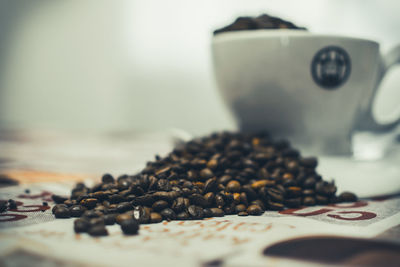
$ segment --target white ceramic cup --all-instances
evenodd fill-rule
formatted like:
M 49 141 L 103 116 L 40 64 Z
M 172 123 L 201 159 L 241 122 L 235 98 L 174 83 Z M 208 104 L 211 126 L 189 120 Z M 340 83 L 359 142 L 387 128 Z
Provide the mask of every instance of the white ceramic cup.
M 398 124 L 399 120 L 386 124 L 380 124 L 372 117 L 372 105 L 379 84 L 388 69 L 395 64 L 400 62 L 400 46 L 395 48 L 386 57 L 382 57 L 379 50 L 379 44 L 373 41 L 346 37 L 315 34 L 300 30 L 256 30 L 221 33 L 213 37 L 212 46 L 214 68 L 218 86 L 224 99 L 235 115 L 241 130 L 246 131 L 267 130 L 276 137 L 288 138 L 297 146 L 306 147 L 308 151 L 318 154 L 348 154 L 352 152 L 351 137 L 355 130 L 378 132 L 390 130 Z

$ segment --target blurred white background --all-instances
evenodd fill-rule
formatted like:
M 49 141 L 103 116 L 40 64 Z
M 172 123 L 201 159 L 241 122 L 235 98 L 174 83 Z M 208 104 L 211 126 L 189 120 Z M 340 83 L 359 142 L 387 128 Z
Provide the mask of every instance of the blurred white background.
M 255 16 L 265 13 L 287 19 L 316 33 L 337 34 L 372 39 L 380 42 L 383 54 L 400 42 L 400 2 L 396 0 L 377 1 L 373 0 L 344 1 L 333 0 L 229 1 L 153 1 L 86 1 L 0 0 L 0 127 L 25 128 L 45 128 L 80 131 L 159 130 L 172 127 L 181 128 L 193 134 L 201 134 L 220 129 L 231 129 L 235 127 L 234 120 L 224 105 L 218 93 L 213 74 L 210 49 L 212 31 L 230 23 L 238 16 Z M 385 80 L 376 103 L 376 113 L 381 119 L 399 112 L 400 105 L 400 67 L 395 67 Z

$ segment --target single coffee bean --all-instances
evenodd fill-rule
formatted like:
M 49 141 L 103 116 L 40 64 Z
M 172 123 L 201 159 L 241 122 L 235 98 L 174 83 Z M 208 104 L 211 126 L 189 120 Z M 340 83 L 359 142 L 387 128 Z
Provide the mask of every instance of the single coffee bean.
M 162 221 L 162 217 L 160 213 L 155 212 L 151 212 L 150 215 L 150 223 L 158 223 Z
M 62 196 L 53 194 L 51 197 L 53 201 L 57 204 L 65 203 L 63 202 L 65 201 L 69 198 Z
M 55 210 L 54 214 L 56 218 L 70 218 L 71 216 L 69 209 L 67 207 L 63 207 L 61 206 L 56 209 Z
M 210 206 L 214 204 L 215 198 L 215 194 L 212 192 L 208 192 L 210 193 L 206 193 L 204 196 L 204 197 L 207 202 L 207 206 Z
M 301 158 L 299 161 L 300 165 L 301 165 L 307 168 L 316 168 L 316 167 L 318 163 L 318 162 L 317 158 L 313 157 L 308 157 L 304 158 Z
M 312 206 L 316 204 L 316 202 L 315 198 L 314 198 L 311 196 L 307 196 L 303 198 L 303 204 L 307 206 Z
M 112 225 L 116 223 L 116 220 L 117 214 L 113 213 L 109 214 L 104 215 L 103 219 L 105 224 L 108 225 Z
M 102 177 L 102 182 L 105 183 L 114 183 L 114 177 L 110 174 L 104 174 Z
M 302 193 L 302 188 L 300 187 L 295 186 L 291 186 L 287 188 L 286 189 L 286 193 L 288 197 L 297 197 L 301 195 Z
M 139 206 L 138 208 L 137 206 L 133 212 L 133 215 L 134 219 L 138 220 L 141 224 L 149 223 L 150 221 L 150 219 L 151 209 L 147 207 Z
M 188 220 L 190 217 L 190 215 L 186 212 L 185 211 L 183 212 L 178 213 L 176 219 L 179 220 Z
M 204 207 L 208 206 L 208 202 L 203 195 L 199 194 L 193 194 L 189 196 L 190 203 L 196 205 Z
M 214 217 L 220 217 L 224 216 L 224 211 L 222 209 L 218 208 L 212 208 L 210 209 L 212 213 L 213 218 Z
M 237 213 L 239 213 L 243 211 L 246 211 L 247 207 L 243 204 L 238 204 L 240 205 L 236 205 L 235 209 Z
M 67 205 L 63 204 L 58 204 L 54 205 L 52 209 L 52 213 L 55 214 L 55 210 L 61 207 L 68 208 Z M 5 204 L 8 205 L 6 200 Z
M 241 186 L 239 182 L 235 180 L 231 180 L 226 186 L 226 190 L 229 192 L 239 192 L 241 188 Z
M 97 200 L 96 198 L 87 198 L 85 199 L 84 199 L 80 201 L 80 205 L 82 205 L 89 209 L 93 209 L 96 205 L 98 201 Z
M 74 220 L 74 230 L 76 233 L 80 233 L 87 232 L 90 226 L 90 222 L 84 219 L 79 219 L 81 218 Z
M 204 217 L 204 213 L 202 208 L 198 206 L 192 205 L 190 207 L 189 205 L 188 212 L 192 219 L 202 219 Z
M 248 210 L 246 210 L 249 215 L 253 215 L 257 216 L 262 214 L 263 213 L 263 209 L 258 205 L 251 205 L 246 209 Z
M 217 185 L 217 180 L 214 176 L 214 178 L 209 179 L 205 182 L 204 191 L 203 189 L 204 193 L 205 193 L 209 192 L 215 189 Z
M 348 192 L 344 192 L 342 193 L 338 196 L 339 200 L 339 202 L 353 202 L 357 201 L 358 198 L 357 197 L 354 193 Z
M 311 196 L 315 195 L 315 191 L 311 189 L 305 189 L 302 191 L 302 195 L 305 196 Z
M 104 225 L 95 225 L 88 230 L 88 234 L 92 236 L 98 237 L 99 236 L 107 236 L 108 234 L 108 232 Z
M 203 181 L 204 179 L 204 181 L 213 177 L 214 175 L 211 169 L 207 168 L 203 169 L 200 172 L 200 179 L 201 177 Z
M 279 211 L 284 209 L 284 205 L 281 203 L 274 202 L 272 201 L 268 201 L 268 206 L 270 210 L 272 210 Z
M 238 216 L 248 216 L 249 215 L 246 211 L 242 211 L 238 213 Z
M 138 221 L 132 218 L 130 219 L 129 219 L 121 221 L 120 226 L 122 230 L 125 235 L 135 235 L 137 234 L 139 229 L 139 225 Z
M 132 219 L 132 215 L 125 213 L 124 214 L 120 214 L 116 216 L 116 222 L 117 224 L 121 224 L 122 221 Z
M 255 182 L 251 184 L 251 188 L 255 190 L 257 190 L 263 187 L 269 187 L 274 185 L 275 183 L 275 181 L 268 180 L 264 179 L 265 180 L 260 180 Z
M 220 208 L 221 208 L 225 205 L 225 201 L 223 195 L 221 194 L 217 194 L 215 198 L 215 202 L 217 207 Z
M 273 201 L 278 202 L 280 203 L 284 201 L 284 197 L 281 191 L 282 190 L 279 190 L 275 188 L 271 188 L 267 190 L 268 194 L 268 195 Z
M 155 211 L 160 211 L 168 207 L 169 205 L 170 204 L 166 201 L 164 200 L 160 200 L 155 202 L 154 202 L 152 206 L 152 209 Z
M 211 209 L 209 208 L 205 208 L 204 210 L 203 208 L 204 218 L 214 217 L 213 216 L 213 214 Z
M 74 205 L 69 208 L 71 218 L 72 217 L 81 217 L 86 210 L 86 208 L 80 205 Z
M 168 221 L 176 219 L 176 215 L 174 211 L 173 210 L 169 208 L 164 208 L 166 209 L 163 209 L 160 213 L 164 219 L 168 220 Z

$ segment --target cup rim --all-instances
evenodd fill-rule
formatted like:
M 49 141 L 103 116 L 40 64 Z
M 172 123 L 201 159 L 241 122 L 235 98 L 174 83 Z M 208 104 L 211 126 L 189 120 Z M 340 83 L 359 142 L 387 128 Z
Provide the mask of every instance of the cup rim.
M 379 46 L 378 42 L 368 39 L 346 36 L 342 35 L 328 34 L 313 33 L 306 30 L 298 29 L 258 29 L 256 30 L 248 30 L 232 31 L 219 33 L 213 36 L 212 41 L 213 43 L 220 42 L 241 40 L 248 39 L 259 39 L 278 38 L 282 38 L 286 37 L 295 38 L 297 37 L 302 38 L 327 38 L 345 40 L 351 40 L 365 42 L 373 44 Z

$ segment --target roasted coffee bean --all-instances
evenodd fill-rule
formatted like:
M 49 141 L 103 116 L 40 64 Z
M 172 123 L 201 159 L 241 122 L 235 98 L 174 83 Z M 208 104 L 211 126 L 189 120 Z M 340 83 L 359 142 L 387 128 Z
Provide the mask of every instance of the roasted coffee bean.
M 65 203 L 63 202 L 65 201 L 69 198 L 62 196 L 53 194 L 51 197 L 53 201 L 57 204 Z
M 212 217 L 220 217 L 224 216 L 224 211 L 222 209 L 218 208 L 211 208 L 210 210 L 212 214 Z
M 258 205 L 251 205 L 246 209 L 248 210 L 246 210 L 249 215 L 253 215 L 257 216 L 262 214 L 263 213 L 263 209 Z
M 152 206 L 152 209 L 155 211 L 160 211 L 168 207 L 169 205 L 170 204 L 166 201 L 164 200 L 160 200 L 155 202 L 154 202 Z
M 130 219 L 129 219 L 121 221 L 120 226 L 122 230 L 125 235 L 133 235 L 137 234 L 139 229 L 139 225 L 138 221 L 132 218 Z
M 288 197 L 296 197 L 301 195 L 302 193 L 302 188 L 300 187 L 295 186 L 291 186 L 291 187 L 286 188 L 285 192 Z
M 69 209 L 67 207 L 63 207 L 61 206 L 56 209 L 55 208 L 54 214 L 56 218 L 70 218 L 71 216 Z
M 105 183 L 114 183 L 114 177 L 110 174 L 104 174 L 102 177 L 102 182 Z
M 104 225 L 95 225 L 88 230 L 88 234 L 92 236 L 98 237 L 99 236 L 107 236 L 108 234 L 108 232 Z
M 61 207 L 68 208 L 67 205 L 63 204 L 58 204 L 54 205 L 52 209 L 52 213 L 55 214 L 55 210 Z M 7 203 L 8 203 L 6 200 L 5 204 L 8 205 Z
M 145 195 L 136 197 L 132 202 L 133 205 L 143 205 L 150 206 L 154 203 L 155 199 L 152 195 L 148 194 Z M 166 193 L 168 192 L 164 192 L 162 193 Z
M 192 219 L 202 219 L 204 217 L 204 213 L 202 208 L 198 206 L 192 205 L 190 207 L 189 205 L 188 212 Z
M 172 220 L 176 219 L 176 214 L 173 210 L 169 208 L 164 208 L 166 209 L 163 209 L 160 213 L 164 219 L 169 221 Z
M 312 189 L 306 189 L 302 191 L 302 195 L 305 196 L 311 196 L 315 195 L 315 191 Z
M 204 191 L 203 189 L 204 193 L 206 193 L 212 191 L 216 188 L 217 183 L 217 179 L 214 177 L 214 178 L 209 179 L 205 182 Z
M 304 205 L 308 206 L 312 206 L 316 204 L 316 202 L 315 198 L 314 198 L 310 196 L 305 196 L 307 197 L 304 197 L 302 202 L 303 202 Z
M 150 215 L 150 223 L 158 223 L 162 221 L 162 217 L 160 213 L 155 212 L 151 212 Z
M 196 205 L 204 207 L 208 206 L 208 202 L 203 195 L 197 194 L 193 194 L 189 196 L 190 203 Z
M 96 225 L 102 225 L 106 224 L 104 222 L 104 218 L 102 217 L 98 217 L 100 218 L 93 218 L 89 220 L 89 223 L 91 226 L 92 227 Z
M 274 202 L 272 201 L 268 201 L 268 206 L 270 210 L 274 210 L 279 211 L 284 209 L 284 205 L 281 203 Z
M 108 214 L 104 215 L 103 220 L 104 218 L 104 224 L 108 225 L 112 225 L 116 223 L 116 220 L 117 214 L 113 213 L 112 214 Z
M 266 209 L 266 207 L 262 200 L 258 199 L 257 200 L 253 200 L 250 204 L 251 205 L 258 205 L 264 212 Z
M 204 181 L 213 177 L 214 175 L 212 171 L 213 170 L 208 169 L 210 168 L 204 168 L 206 169 L 202 169 L 200 172 L 200 178 Z
M 215 194 L 212 192 L 208 192 L 210 193 L 206 193 L 204 196 L 204 197 L 207 202 L 207 206 L 210 206 L 214 204 L 215 198 Z
M 83 212 L 82 217 L 89 218 L 87 219 L 93 218 L 97 218 L 103 215 L 102 212 L 95 210 L 86 210 L 88 211 L 84 211 L 84 214 Z
M 238 213 L 238 216 L 248 216 L 249 215 L 246 211 L 242 211 Z
M 7 209 L 7 205 L 8 207 L 7 201 L 3 200 L 0 200 L 0 213 L 6 211 Z M 54 215 L 54 212 L 53 213 Z
M 329 200 L 326 196 L 318 195 L 315 196 L 315 197 L 317 204 L 323 205 L 328 204 Z
M 74 205 L 69 208 L 71 218 L 72 217 L 81 217 L 86 210 L 86 208 L 80 205 Z
M 239 182 L 235 180 L 231 180 L 226 186 L 226 190 L 229 192 L 239 192 L 241 188 L 241 186 Z
M 313 157 L 305 157 L 307 158 L 302 158 L 299 160 L 300 164 L 301 165 L 307 168 L 316 168 L 318 163 L 318 162 L 317 158 Z
M 217 207 L 220 208 L 221 208 L 225 205 L 225 201 L 223 195 L 219 194 L 217 194 L 215 198 L 215 202 Z
M 80 201 L 80 205 L 82 205 L 89 209 L 93 209 L 96 205 L 98 201 L 96 200 L 98 199 L 92 198 L 88 198 L 84 199 Z
M 318 194 L 326 196 L 331 196 L 335 194 L 336 192 L 336 187 L 333 182 L 331 183 L 324 181 L 318 181 L 315 186 L 315 190 Z
M 235 214 L 236 210 L 235 211 L 235 206 L 232 202 L 232 204 L 225 206 L 223 210 L 224 210 L 224 213 L 228 215 Z
M 302 202 L 302 201 L 301 197 L 299 197 L 295 198 L 285 199 L 284 203 L 285 205 L 286 206 L 290 208 L 295 208 L 300 207 L 300 206 Z
M 84 219 L 79 219 L 81 218 L 74 220 L 74 231 L 77 233 L 87 232 L 90 226 L 90 222 Z
M 120 214 L 116 216 L 116 222 L 117 224 L 121 224 L 122 221 L 132 219 L 132 215 L 131 215 L 127 213 L 123 213 L 125 214 Z
M 140 207 L 136 207 L 134 211 L 133 210 L 134 219 L 138 220 L 140 224 L 141 223 L 143 224 L 145 223 L 149 223 L 150 219 L 151 209 L 147 207 L 138 206 Z
M 190 215 L 186 212 L 185 211 L 183 212 L 178 213 L 176 219 L 179 220 L 188 220 L 190 217 Z
M 354 193 L 348 192 L 345 192 L 341 193 L 338 197 L 340 202 L 353 202 L 357 201 L 358 198 L 357 197 Z
M 116 204 L 124 201 L 125 199 L 124 197 L 118 194 L 112 194 L 114 195 L 110 195 L 109 198 L 110 203 Z
M 279 190 L 275 188 L 271 188 L 267 190 L 268 194 L 268 195 L 273 201 L 281 203 L 284 201 L 284 197 L 281 190 Z
M 133 205 L 129 202 L 122 202 L 118 204 L 116 208 L 119 213 L 121 213 L 125 212 L 129 210 L 133 210 L 134 209 Z
M 316 181 L 315 177 L 310 177 L 306 179 L 303 184 L 303 188 L 309 188 L 313 189 L 315 187 Z
M 237 213 L 239 213 L 243 211 L 246 211 L 247 207 L 243 204 L 238 204 L 240 205 L 236 205 L 235 209 Z

